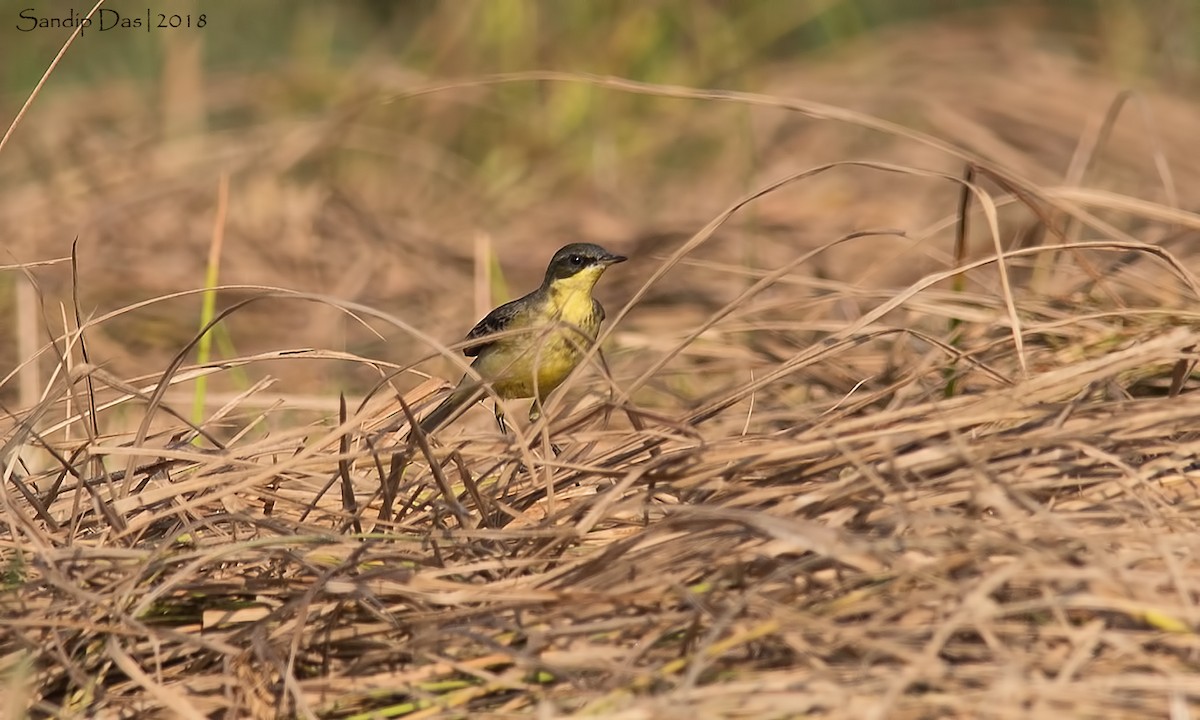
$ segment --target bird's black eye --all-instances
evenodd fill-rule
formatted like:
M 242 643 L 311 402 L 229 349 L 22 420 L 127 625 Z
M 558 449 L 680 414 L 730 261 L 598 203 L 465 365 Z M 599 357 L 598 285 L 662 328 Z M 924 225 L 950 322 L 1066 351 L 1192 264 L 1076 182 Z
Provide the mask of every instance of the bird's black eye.
M 573 266 L 578 267 L 584 265 L 584 258 L 580 255 L 576 254 L 572 255 L 568 258 L 568 262 Z

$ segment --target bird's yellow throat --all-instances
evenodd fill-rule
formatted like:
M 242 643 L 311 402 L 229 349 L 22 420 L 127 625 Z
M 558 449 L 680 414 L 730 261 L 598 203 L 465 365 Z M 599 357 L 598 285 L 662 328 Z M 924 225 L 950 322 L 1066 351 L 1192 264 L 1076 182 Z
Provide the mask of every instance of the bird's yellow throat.
M 593 300 L 591 292 L 606 268 L 602 267 L 591 267 L 569 277 L 553 280 L 548 287 L 548 294 L 555 318 L 562 321 L 578 325 L 584 324 L 593 315 Z

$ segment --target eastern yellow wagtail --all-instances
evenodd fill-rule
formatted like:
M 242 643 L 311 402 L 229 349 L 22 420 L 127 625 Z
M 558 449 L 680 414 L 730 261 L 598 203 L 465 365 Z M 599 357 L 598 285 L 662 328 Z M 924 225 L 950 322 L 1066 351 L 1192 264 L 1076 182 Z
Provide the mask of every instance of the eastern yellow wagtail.
M 503 399 L 534 398 L 529 417 L 532 422 L 539 417 L 543 400 L 574 370 L 596 338 L 605 313 L 600 303 L 591 296 L 593 288 L 608 266 L 625 261 L 625 257 L 612 254 L 598 245 L 587 243 L 573 243 L 558 250 L 549 263 L 541 287 L 525 296 L 495 308 L 469 332 L 466 339 L 472 342 L 462 349 L 465 355 L 476 358 L 470 366 L 498 397 Z M 485 394 L 483 384 L 467 373 L 449 395 L 418 425 L 423 433 L 432 433 Z M 497 401 L 495 411 L 497 424 L 502 432 L 507 432 L 501 403 Z

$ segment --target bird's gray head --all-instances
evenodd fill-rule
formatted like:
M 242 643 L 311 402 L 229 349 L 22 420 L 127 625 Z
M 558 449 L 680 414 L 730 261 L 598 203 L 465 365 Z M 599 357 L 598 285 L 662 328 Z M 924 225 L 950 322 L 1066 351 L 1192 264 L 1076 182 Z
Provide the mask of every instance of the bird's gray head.
M 545 283 L 572 277 L 584 271 L 592 271 L 597 275 L 610 265 L 626 261 L 626 257 L 613 254 L 598 245 L 589 243 L 573 243 L 563 247 L 556 252 L 548 265 L 545 278 Z

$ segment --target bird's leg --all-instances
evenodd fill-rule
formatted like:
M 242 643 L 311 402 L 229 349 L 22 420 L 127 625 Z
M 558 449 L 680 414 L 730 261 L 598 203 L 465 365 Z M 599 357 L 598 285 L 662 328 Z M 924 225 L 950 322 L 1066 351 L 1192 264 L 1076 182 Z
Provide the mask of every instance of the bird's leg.
M 496 401 L 494 405 L 494 410 L 496 422 L 501 433 L 507 436 L 508 432 L 507 427 L 504 417 L 504 411 L 500 402 Z
M 542 403 L 540 398 L 535 398 L 531 405 L 529 413 L 529 419 L 531 424 L 536 422 L 542 416 Z M 551 442 L 551 448 L 554 455 L 558 456 L 561 452 L 560 448 L 555 444 Z

